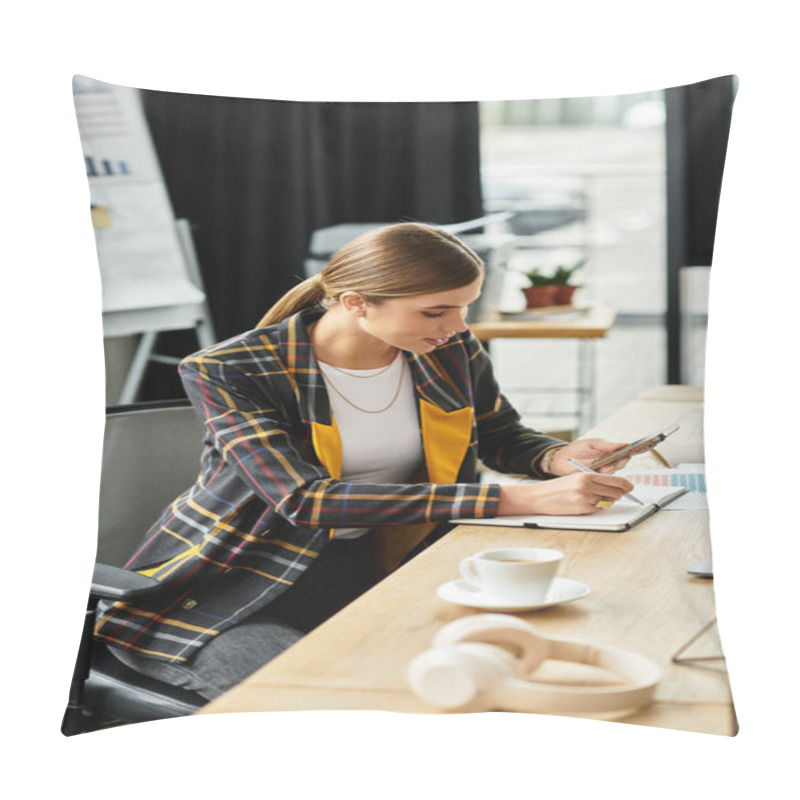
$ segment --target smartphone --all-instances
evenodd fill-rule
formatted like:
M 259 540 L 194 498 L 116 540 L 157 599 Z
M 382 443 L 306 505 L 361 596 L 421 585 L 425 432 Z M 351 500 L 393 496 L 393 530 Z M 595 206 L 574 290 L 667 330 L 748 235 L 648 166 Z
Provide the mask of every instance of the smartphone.
M 638 451 L 644 451 L 657 445 L 680 428 L 678 424 L 673 424 L 658 433 L 641 438 L 623 448 L 616 451 L 593 462 L 588 465 L 591 469 L 597 469 L 612 463 L 628 456 Z

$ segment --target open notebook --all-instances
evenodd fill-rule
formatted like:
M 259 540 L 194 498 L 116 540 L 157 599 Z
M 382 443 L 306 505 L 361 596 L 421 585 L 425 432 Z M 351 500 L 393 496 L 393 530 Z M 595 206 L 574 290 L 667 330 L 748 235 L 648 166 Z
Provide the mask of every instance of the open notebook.
M 646 505 L 641 506 L 625 498 L 620 499 L 612 507 L 598 510 L 592 514 L 571 516 L 536 515 L 528 516 L 511 516 L 482 519 L 454 520 L 455 523 L 462 525 L 489 525 L 511 527 L 609 531 L 619 532 L 628 530 L 663 507 L 687 491 L 686 487 L 637 485 L 634 491 L 635 496 Z

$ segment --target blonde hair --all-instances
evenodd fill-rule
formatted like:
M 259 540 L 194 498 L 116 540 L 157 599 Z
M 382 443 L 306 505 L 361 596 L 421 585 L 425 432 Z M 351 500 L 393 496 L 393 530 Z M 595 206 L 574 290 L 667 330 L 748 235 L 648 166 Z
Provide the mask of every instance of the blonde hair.
M 455 236 L 439 228 L 419 223 L 401 223 L 371 230 L 355 238 L 336 253 L 319 274 L 307 279 L 292 289 L 276 302 L 257 324 L 259 328 L 277 323 L 305 308 L 316 305 L 331 307 L 345 291 L 358 291 L 371 303 L 378 303 L 382 300 L 445 291 L 469 285 L 483 275 L 484 264 L 476 254 Z

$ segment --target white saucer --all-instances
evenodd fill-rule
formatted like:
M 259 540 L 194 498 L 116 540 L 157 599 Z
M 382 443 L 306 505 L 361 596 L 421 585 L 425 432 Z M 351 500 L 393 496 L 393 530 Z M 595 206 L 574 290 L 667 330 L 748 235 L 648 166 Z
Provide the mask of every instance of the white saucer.
M 437 595 L 442 599 L 460 605 L 477 608 L 498 611 L 516 611 L 544 609 L 558 604 L 568 602 L 584 596 L 590 592 L 590 586 L 576 580 L 565 578 L 555 577 L 546 599 L 536 603 L 514 604 L 503 603 L 492 598 L 481 589 L 465 580 L 457 580 L 444 584 L 437 589 Z

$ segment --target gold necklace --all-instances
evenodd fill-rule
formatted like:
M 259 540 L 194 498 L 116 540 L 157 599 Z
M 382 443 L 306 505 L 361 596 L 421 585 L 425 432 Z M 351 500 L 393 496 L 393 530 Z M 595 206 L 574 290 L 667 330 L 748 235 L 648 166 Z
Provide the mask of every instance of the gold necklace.
M 399 395 L 405 376 L 406 369 L 401 366 L 400 379 L 396 389 L 394 395 L 388 405 L 383 408 L 376 410 L 365 409 L 358 406 L 346 397 L 333 383 L 328 376 L 326 383 L 329 387 L 333 389 L 336 394 L 353 408 L 363 413 L 374 414 L 383 413 L 393 406 Z
M 326 362 L 321 362 L 326 366 L 352 378 L 361 379 L 368 379 L 380 376 L 386 372 L 392 367 L 399 356 L 399 352 L 398 355 L 385 367 L 378 372 L 368 375 L 360 375 L 354 374 L 341 368 L 336 367 L 333 365 Z

